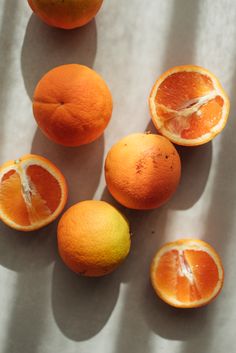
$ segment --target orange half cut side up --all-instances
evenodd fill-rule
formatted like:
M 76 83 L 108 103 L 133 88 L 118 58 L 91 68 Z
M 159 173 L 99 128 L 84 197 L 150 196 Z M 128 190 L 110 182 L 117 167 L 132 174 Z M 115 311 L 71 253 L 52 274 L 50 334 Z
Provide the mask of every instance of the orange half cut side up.
M 211 302 L 219 293 L 223 285 L 224 272 L 222 264 L 218 254 L 210 245 L 201 240 L 189 239 L 185 239 L 165 244 L 157 253 L 152 262 L 150 274 L 153 287 L 157 295 L 168 304 L 175 307 L 184 308 L 191 308 L 203 306 Z
M 156 81 L 149 98 L 149 105 L 152 119 L 155 126 L 160 133 L 174 143 L 185 146 L 194 146 L 203 144 L 211 140 L 222 131 L 226 124 L 228 118 L 230 106 L 229 99 L 217 78 L 207 70 L 201 67 L 192 65 L 185 65 L 172 68 L 166 72 Z
M 29 154 L 17 160 L 5 163 L 0 169 L 0 219 L 9 226 L 15 229 L 23 231 L 30 231 L 38 229 L 52 222 L 61 212 L 66 204 L 68 191 L 66 182 L 64 177 L 57 167 L 48 160 L 40 156 Z

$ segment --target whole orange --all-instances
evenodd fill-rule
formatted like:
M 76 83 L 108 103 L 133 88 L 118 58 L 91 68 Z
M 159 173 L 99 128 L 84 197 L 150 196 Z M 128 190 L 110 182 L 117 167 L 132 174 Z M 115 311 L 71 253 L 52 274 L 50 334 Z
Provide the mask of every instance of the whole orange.
M 174 193 L 179 183 L 181 172 L 181 163 L 178 153 L 172 143 L 164 137 L 153 134 L 136 133 L 128 136 L 122 139 L 112 147 L 107 156 L 105 164 L 105 174 L 107 186 L 114 198 L 123 205 L 132 209 L 151 209 L 156 208 L 167 202 Z
M 48 138 L 57 143 L 67 146 L 77 146 L 89 143 L 98 138 L 103 132 L 110 120 L 112 112 L 112 96 L 104 80 L 93 70 L 85 66 L 73 64 L 59 66 L 53 69 L 43 76 L 37 85 L 34 93 L 33 104 L 33 112 L 38 125 Z
M 65 264 L 74 272 L 86 276 L 94 276 L 94 277 L 106 275 L 116 269 L 120 263 L 124 261 L 130 250 L 130 231 L 128 221 L 119 211 L 109 204 L 103 201 L 88 200 L 79 203 L 73 206 L 66 211 L 59 222 L 58 229 L 58 245 L 59 253 Z
M 71 29 L 83 26 L 93 19 L 99 10 L 104 0 L 68 0 L 64 1 L 58 0 L 27 0 L 31 8 L 39 18 L 49 25 L 60 28 L 67 29 Z

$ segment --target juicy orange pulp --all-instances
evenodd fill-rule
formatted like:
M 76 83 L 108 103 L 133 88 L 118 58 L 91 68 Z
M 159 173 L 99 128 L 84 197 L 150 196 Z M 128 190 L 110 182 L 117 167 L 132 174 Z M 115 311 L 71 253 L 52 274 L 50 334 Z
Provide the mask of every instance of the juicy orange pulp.
M 208 132 L 212 128 L 220 121 L 224 102 L 222 98 L 214 92 L 214 88 L 210 79 L 200 73 L 188 72 L 181 72 L 172 75 L 166 79 L 164 83 L 161 84 L 158 90 L 156 100 L 158 112 L 163 118 L 165 127 L 170 131 L 179 133 L 182 138 L 193 139 Z
M 166 251 L 161 254 L 157 262 L 153 261 L 152 271 L 151 275 L 153 284 L 161 298 L 171 305 L 179 307 L 191 307 L 200 306 L 206 304 L 214 298 L 218 294 L 223 282 L 223 271 L 221 263 L 218 256 L 207 243 L 207 247 L 201 243 L 199 247 L 194 246 L 191 245 L 190 240 L 184 240 L 186 245 L 173 243 L 173 247 L 169 247 Z M 199 245 L 199 241 L 197 241 L 197 245 Z
M 33 230 L 47 224 L 51 221 L 55 219 L 56 215 L 61 211 L 65 204 L 67 196 L 67 190 L 64 178 L 54 165 L 41 157 L 31 155 L 26 158 L 24 156 L 21 160 L 11 163 L 8 167 L 0 169 L 0 213 L 2 220 L 14 228 L 22 230 Z
M 211 74 L 204 69 L 188 65 L 190 66 L 175 68 L 170 70 L 159 79 L 154 87 L 150 97 L 150 105 L 153 121 L 158 130 L 173 142 L 185 145 L 195 145 L 207 142 L 223 129 L 227 119 L 229 107 L 229 101 L 218 80 Z
M 163 256 L 158 266 L 157 271 L 156 278 L 158 285 L 162 287 L 170 296 L 176 296 L 179 301 L 186 302 L 191 302 L 210 295 L 218 282 L 218 272 L 217 267 L 214 262 L 210 257 L 210 256 L 202 251 L 191 250 L 187 250 L 180 252 L 176 250 L 172 250 Z M 204 268 L 208 268 L 207 273 L 204 272 Z M 176 286 L 172 286 L 174 282 Z M 198 287 L 196 284 L 197 281 Z

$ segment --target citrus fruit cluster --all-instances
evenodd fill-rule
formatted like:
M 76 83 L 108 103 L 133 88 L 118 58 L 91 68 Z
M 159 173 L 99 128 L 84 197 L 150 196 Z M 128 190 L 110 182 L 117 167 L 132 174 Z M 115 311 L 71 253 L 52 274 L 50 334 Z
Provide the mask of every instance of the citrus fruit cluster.
M 149 98 L 151 118 L 159 134 L 135 133 L 123 138 L 112 146 L 105 159 L 105 176 L 107 187 L 114 198 L 125 207 L 138 210 L 144 210 L 157 208 L 166 203 L 175 193 L 181 177 L 181 162 L 180 157 L 173 143 L 185 146 L 195 146 L 203 144 L 211 140 L 224 129 L 229 113 L 229 100 L 221 85 L 214 75 L 207 70 L 192 64 L 173 68 L 161 75 L 154 85 Z M 111 92 L 102 77 L 92 69 L 78 64 L 71 64 L 57 67 L 45 74 L 36 86 L 33 99 L 33 113 L 39 127 L 46 136 L 56 143 L 72 147 L 90 143 L 102 135 L 112 116 L 113 105 Z M 116 208 L 104 201 L 86 200 L 71 207 L 63 214 L 58 225 L 58 251 L 63 261 L 73 271 L 84 276 L 102 276 L 111 272 L 121 264 L 129 253 L 131 242 L 129 222 Z M 25 155 L 17 160 L 4 163 L 0 169 L 0 217 L 3 222 L 14 229 L 27 232 L 41 228 L 57 218 L 66 204 L 68 192 L 67 184 L 61 171 L 51 162 L 43 157 L 35 155 Z M 207 304 L 215 298 L 222 288 L 224 275 L 223 268 L 220 258 L 212 247 L 203 241 L 192 239 L 182 239 L 165 245 L 158 251 L 152 262 L 150 273 L 153 287 L 159 297 L 172 306 L 184 308 L 197 307 Z M 83 26 L 95 16 L 102 4 L 102 0 L 27 0 L 32 9 L 43 21 L 52 26 L 67 29 Z

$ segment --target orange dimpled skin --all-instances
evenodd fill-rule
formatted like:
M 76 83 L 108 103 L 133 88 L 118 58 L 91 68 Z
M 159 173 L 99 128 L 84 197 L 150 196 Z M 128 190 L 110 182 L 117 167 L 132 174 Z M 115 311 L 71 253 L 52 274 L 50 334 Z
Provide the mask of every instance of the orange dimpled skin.
M 71 29 L 83 26 L 92 20 L 95 16 L 99 10 L 102 5 L 103 0 L 68 0 L 64 1 L 60 0 L 27 0 L 31 8 L 39 18 L 49 25 L 55 27 L 66 29 Z
M 57 143 L 67 146 L 78 146 L 89 143 L 100 137 L 110 120 L 112 112 L 112 99 L 111 94 L 104 80 L 93 70 L 85 66 L 74 64 L 70 64 L 57 67 L 47 73 L 39 82 L 35 89 L 33 101 L 33 110 L 35 118 L 40 128 L 48 138 Z
M 138 133 L 127 136 L 114 145 L 108 153 L 105 164 L 105 174 L 107 186 L 114 198 L 123 205 L 132 209 L 150 209 L 159 207 L 169 200 L 176 190 L 179 183 L 181 172 L 181 163 L 178 153 L 172 143 L 160 135 Z
M 223 285 L 224 273 L 222 264 L 218 254 L 210 245 L 203 241 L 194 239 L 184 239 L 165 244 L 156 254 L 152 262 L 150 273 L 153 287 L 159 297 L 172 306 L 182 308 L 191 308 L 203 306 L 211 302 L 219 293 Z
M 37 155 L 28 154 L 17 160 L 11 160 L 0 167 L 0 217 L 3 222 L 14 229 L 22 231 L 30 231 L 38 229 L 54 221 L 62 211 L 66 203 L 68 191 L 66 182 L 64 177 L 57 167 L 47 159 Z
M 113 271 L 124 261 L 130 250 L 130 234 L 129 225 L 125 217 L 111 205 L 103 201 L 88 200 L 79 203 L 73 206 L 66 211 L 59 222 L 58 227 L 58 247 L 60 256 L 66 265 L 73 271 L 84 276 L 96 277 L 105 275 Z

